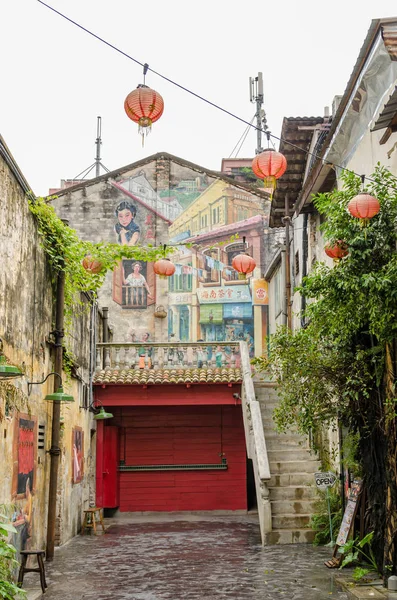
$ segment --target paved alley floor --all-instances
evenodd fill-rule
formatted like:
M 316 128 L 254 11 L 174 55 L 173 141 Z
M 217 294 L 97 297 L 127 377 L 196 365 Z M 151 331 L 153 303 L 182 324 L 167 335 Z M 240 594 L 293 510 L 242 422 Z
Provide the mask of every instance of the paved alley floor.
M 335 574 L 322 564 L 331 554 L 330 548 L 315 548 L 309 545 L 297 545 L 262 547 L 256 516 L 201 517 L 187 516 L 179 518 L 141 517 L 130 520 L 117 521 L 109 527 L 105 535 L 78 536 L 65 546 L 57 549 L 53 563 L 45 563 L 49 586 L 44 600 L 216 600 L 220 599 L 241 600 L 273 600 L 277 599 L 300 600 L 347 599 L 346 595 L 338 590 L 333 580 Z M 34 574 L 25 576 L 28 582 L 36 581 Z

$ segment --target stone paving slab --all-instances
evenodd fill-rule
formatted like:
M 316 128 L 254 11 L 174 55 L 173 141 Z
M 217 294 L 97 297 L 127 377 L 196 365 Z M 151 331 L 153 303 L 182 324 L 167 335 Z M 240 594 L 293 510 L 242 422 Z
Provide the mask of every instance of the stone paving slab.
M 193 518 L 186 515 L 178 520 L 140 517 L 131 521 L 121 520 L 112 524 L 105 535 L 76 536 L 69 544 L 57 549 L 54 561 L 46 564 L 46 574 L 49 587 L 43 599 L 48 600 L 274 600 L 280 599 L 297 600 L 323 600 L 327 598 L 347 600 L 348 596 L 337 588 L 334 579 L 336 574 L 322 565 L 332 552 L 329 548 L 315 548 L 309 545 L 261 546 L 257 518 L 252 516 Z M 27 574 L 26 583 L 34 582 L 34 574 Z

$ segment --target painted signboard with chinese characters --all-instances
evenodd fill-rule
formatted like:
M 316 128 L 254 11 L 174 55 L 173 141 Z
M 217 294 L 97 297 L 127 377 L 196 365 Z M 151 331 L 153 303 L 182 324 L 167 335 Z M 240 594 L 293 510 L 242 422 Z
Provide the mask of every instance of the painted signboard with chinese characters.
M 251 302 L 251 293 L 248 285 L 237 285 L 233 286 L 220 286 L 212 288 L 197 288 L 197 295 L 198 299 L 201 304 L 216 303 L 238 303 Z
M 264 305 L 268 305 L 269 301 L 268 290 L 268 282 L 264 279 L 252 279 L 252 301 L 254 305 L 258 305 L 262 306 Z

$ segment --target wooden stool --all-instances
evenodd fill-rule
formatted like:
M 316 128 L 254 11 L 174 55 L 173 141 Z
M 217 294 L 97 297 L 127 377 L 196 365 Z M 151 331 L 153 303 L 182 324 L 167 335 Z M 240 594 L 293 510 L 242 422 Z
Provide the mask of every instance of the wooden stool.
M 84 511 L 84 520 L 82 526 L 82 530 L 81 532 L 83 536 L 86 529 L 93 529 L 94 534 L 97 535 L 96 524 L 100 523 L 102 527 L 104 533 L 106 533 L 102 515 L 102 509 L 97 507 L 93 507 Z M 98 512 L 98 518 L 96 517 Z
M 46 555 L 44 551 L 33 551 L 20 551 L 21 559 L 21 564 L 18 577 L 18 586 L 22 587 L 25 572 L 36 572 L 40 573 L 40 579 L 42 591 L 44 594 L 48 586 L 46 582 L 43 557 Z M 32 555 L 37 557 L 38 568 L 27 568 L 26 566 L 28 558 L 31 554 Z

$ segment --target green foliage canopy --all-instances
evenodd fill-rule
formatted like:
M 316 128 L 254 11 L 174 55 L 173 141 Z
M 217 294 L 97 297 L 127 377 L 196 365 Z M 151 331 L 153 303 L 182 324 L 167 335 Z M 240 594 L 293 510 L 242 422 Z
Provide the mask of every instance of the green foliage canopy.
M 339 241 L 347 242 L 349 254 L 331 268 L 323 263 L 317 263 L 297 291 L 309 300 L 304 316 L 307 326 L 292 333 L 281 327 L 271 340 L 269 358 L 263 357 L 256 360 L 257 368 L 269 371 L 278 384 L 281 404 L 274 414 L 279 430 L 285 430 L 295 424 L 302 433 L 317 430 L 337 417 L 355 429 L 359 427 L 362 435 L 373 427 L 367 404 L 379 402 L 380 390 L 385 373 L 386 348 L 397 336 L 397 231 L 397 180 L 389 171 L 378 165 L 366 190 L 380 200 L 381 210 L 365 227 L 347 211 L 348 201 L 361 191 L 361 179 L 348 171 L 342 175 L 343 189 L 316 195 L 314 205 L 325 219 L 321 227 L 326 242 L 332 244 Z M 385 402 L 394 403 L 394 391 L 389 388 Z M 379 418 L 385 420 L 385 411 L 380 408 Z

